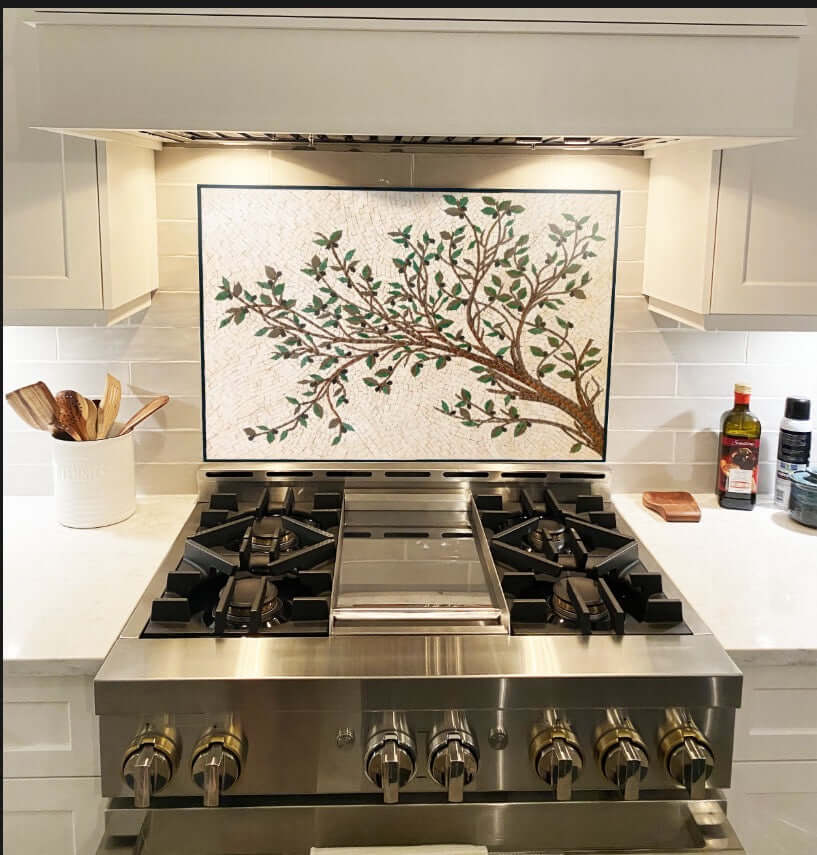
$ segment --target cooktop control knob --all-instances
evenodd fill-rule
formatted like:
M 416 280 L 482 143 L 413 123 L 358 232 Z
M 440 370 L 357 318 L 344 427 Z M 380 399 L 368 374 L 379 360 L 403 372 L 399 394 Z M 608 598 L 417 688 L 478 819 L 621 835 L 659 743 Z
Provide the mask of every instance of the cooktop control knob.
M 471 783 L 476 774 L 479 760 L 479 753 L 476 740 L 465 717 L 458 712 L 450 711 L 440 723 L 433 728 L 428 741 L 428 774 L 440 785 L 447 789 L 449 802 L 462 802 L 464 787 Z
M 234 729 L 224 730 L 210 727 L 200 738 L 193 750 L 192 775 L 194 781 L 203 791 L 203 803 L 205 807 L 218 807 L 221 793 L 230 789 L 238 780 L 246 754 L 246 744 L 238 731 Z
M 545 712 L 544 720 L 534 725 L 533 736 L 530 745 L 530 756 L 537 774 L 551 787 L 557 800 L 561 801 L 570 800 L 572 796 L 572 785 L 580 774 L 583 764 L 583 757 L 576 737 L 568 722 L 558 717 L 557 713 L 553 710 Z
M 714 754 L 711 746 L 686 709 L 671 708 L 666 711 L 666 719 L 659 731 L 659 750 L 668 773 L 676 782 L 683 785 L 693 799 L 705 798 L 707 781 L 714 769 Z
M 373 728 L 367 744 L 364 760 L 364 770 L 368 779 L 383 791 L 384 803 L 390 804 L 398 802 L 399 792 L 414 776 L 416 769 L 416 743 L 410 732 L 403 716 L 399 714 L 390 714 L 387 721 Z
M 595 749 L 596 757 L 602 772 L 608 780 L 615 784 L 625 800 L 638 800 L 640 784 L 647 773 L 649 763 L 645 744 L 633 724 L 624 711 L 617 709 L 607 709 L 606 720 L 597 728 Z
M 149 808 L 151 796 L 161 791 L 170 781 L 178 765 L 179 753 L 179 744 L 175 731 L 168 729 L 157 731 L 148 726 L 135 736 L 125 752 L 122 770 L 123 777 L 126 783 L 134 792 L 134 808 Z

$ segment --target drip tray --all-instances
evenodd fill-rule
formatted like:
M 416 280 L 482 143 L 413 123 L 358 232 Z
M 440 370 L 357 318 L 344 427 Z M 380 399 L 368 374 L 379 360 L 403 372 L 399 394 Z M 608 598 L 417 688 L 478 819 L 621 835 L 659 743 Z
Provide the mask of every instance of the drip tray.
M 471 492 L 421 493 L 374 491 L 344 492 L 330 619 L 331 634 L 396 634 L 509 633 L 508 609 Z

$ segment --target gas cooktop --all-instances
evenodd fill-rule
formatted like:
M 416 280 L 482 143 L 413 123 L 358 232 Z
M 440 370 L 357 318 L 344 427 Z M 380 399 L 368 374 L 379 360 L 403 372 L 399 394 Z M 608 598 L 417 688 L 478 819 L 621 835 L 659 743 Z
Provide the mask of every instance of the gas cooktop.
M 518 490 L 471 491 L 458 505 L 444 493 L 319 491 L 272 486 L 213 493 L 199 514 L 197 531 L 186 539 L 180 563 L 167 576 L 164 591 L 154 602 L 142 637 L 275 636 L 326 636 L 341 624 L 345 633 L 377 632 L 364 619 L 376 611 L 381 628 L 392 617 L 391 633 L 418 616 L 439 618 L 439 624 L 423 623 L 426 632 L 462 624 L 469 632 L 494 631 L 522 635 L 606 634 L 613 635 L 689 634 L 681 601 L 664 595 L 661 574 L 647 571 L 638 558 L 638 541 L 618 531 L 616 516 L 600 495 L 580 493 L 575 481 L 532 484 Z M 471 623 L 456 623 L 463 614 Z M 480 542 L 490 547 L 482 555 Z

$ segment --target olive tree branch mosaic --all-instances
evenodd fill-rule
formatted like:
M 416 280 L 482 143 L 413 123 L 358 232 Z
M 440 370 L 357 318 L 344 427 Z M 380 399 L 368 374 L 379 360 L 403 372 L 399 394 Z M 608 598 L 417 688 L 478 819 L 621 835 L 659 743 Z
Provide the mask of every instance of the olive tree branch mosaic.
M 255 321 L 255 334 L 274 341 L 272 360 L 297 360 L 304 375 L 287 399 L 293 414 L 279 423 L 243 428 L 249 440 L 285 441 L 292 432 L 322 419 L 337 445 L 354 427 L 342 417 L 351 395 L 366 392 L 388 396 L 398 371 L 419 379 L 428 371 L 443 371 L 455 360 L 470 366 L 473 382 L 446 396 L 434 409 L 473 430 L 487 429 L 494 440 L 509 431 L 517 438 L 535 426 L 559 431 L 571 440 L 571 454 L 585 447 L 602 456 L 604 432 L 596 410 L 604 387 L 594 372 L 601 363 L 601 351 L 592 338 L 580 339 L 573 323 L 559 314 L 567 300 L 584 300 L 594 280 L 585 262 L 597 255 L 591 247 L 605 239 L 589 217 L 562 213 L 563 222 L 547 225 L 553 248 L 535 263 L 531 257 L 528 234 L 514 234 L 515 218 L 526 209 L 513 200 L 482 196 L 478 213 L 470 197 L 447 194 L 441 197 L 452 226 L 433 236 L 411 224 L 387 234 L 398 248 L 387 274 L 359 257 L 340 229 L 317 233 L 313 243 L 319 248 L 300 270 L 315 283 L 311 300 L 290 298 L 280 270 L 269 264 L 255 291 L 224 278 L 214 299 L 228 303 L 219 326 Z M 552 384 L 555 376 L 567 383 Z

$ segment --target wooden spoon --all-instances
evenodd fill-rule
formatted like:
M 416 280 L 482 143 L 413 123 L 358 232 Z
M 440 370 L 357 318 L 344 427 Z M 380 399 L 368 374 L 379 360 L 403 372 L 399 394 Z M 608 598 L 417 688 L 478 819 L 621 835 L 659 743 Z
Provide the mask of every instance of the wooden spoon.
M 52 432 L 57 422 L 56 405 L 55 400 L 48 387 L 44 382 L 39 381 L 35 383 L 10 392 L 5 396 L 9 404 L 14 410 L 27 424 L 37 429 Z
M 114 423 L 119 410 L 121 399 L 121 385 L 118 379 L 107 373 L 106 380 L 106 384 L 104 396 L 98 410 L 97 433 L 97 438 L 102 439 L 106 438 L 111 427 Z
M 79 396 L 81 409 L 85 417 L 86 432 L 89 440 L 97 440 L 97 432 L 98 409 L 94 401 L 86 398 L 83 396 Z
M 137 425 L 168 403 L 170 397 L 165 395 L 156 398 L 150 401 L 134 414 L 125 424 L 117 435 L 121 436 L 130 431 Z
M 55 401 L 59 426 L 76 440 L 85 442 L 88 438 L 86 426 L 86 420 L 79 400 L 82 396 L 72 390 L 62 390 L 56 396 Z

